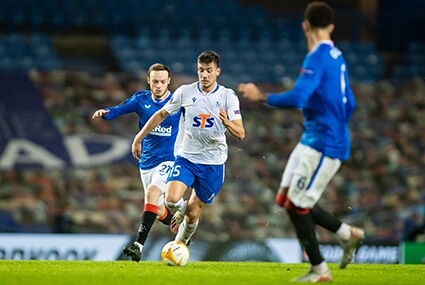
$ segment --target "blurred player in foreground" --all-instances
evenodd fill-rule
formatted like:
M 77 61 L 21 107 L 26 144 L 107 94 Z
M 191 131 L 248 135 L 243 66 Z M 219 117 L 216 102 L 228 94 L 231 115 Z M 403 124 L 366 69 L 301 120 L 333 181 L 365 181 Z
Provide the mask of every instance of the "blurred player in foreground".
M 169 209 L 176 211 L 171 224 L 171 230 L 178 229 L 175 240 L 188 244 L 197 228 L 199 219 L 205 205 L 212 203 L 214 198 L 219 192 L 223 184 L 225 175 L 225 162 L 228 156 L 228 148 L 226 140 L 226 131 L 239 140 L 244 140 L 245 134 L 238 98 L 233 90 L 217 84 L 217 78 L 221 71 L 219 63 L 219 55 L 213 51 L 204 51 L 197 57 L 197 72 L 199 81 L 179 87 L 175 92 L 171 100 L 161 109 L 153 115 L 134 139 L 132 146 L 132 153 L 135 158 L 140 156 L 140 143 L 150 131 L 170 115 L 182 109 L 184 133 L 180 152 L 176 159 L 171 173 L 168 179 L 165 197 L 166 205 Z M 182 198 L 185 192 L 190 187 L 195 188 L 187 203 Z
M 333 9 L 323 2 L 315 1 L 308 5 L 304 13 L 304 19 L 302 26 L 307 42 L 308 50 L 299 75 L 293 88 L 286 92 L 275 94 L 265 94 L 253 83 L 239 84 L 238 89 L 239 93 L 249 100 L 265 102 L 269 105 L 281 108 L 298 108 L 302 110 L 304 115 L 304 132 L 299 142 L 290 156 L 282 177 L 281 183 L 276 198 L 276 203 L 285 208 L 296 230 L 297 236 L 311 263 L 310 271 L 306 274 L 293 280 L 295 282 L 332 282 L 332 276 L 328 266 L 321 254 L 315 230 L 315 223 L 329 230 L 338 236 L 343 248 L 343 256 L 339 264 L 340 268 L 345 268 L 352 259 L 355 252 L 364 240 L 365 235 L 362 229 L 343 223 L 331 214 L 320 207 L 317 203 L 329 182 L 334 176 L 344 160 L 348 160 L 350 153 L 350 137 L 348 123 L 354 111 L 356 104 L 348 79 L 347 67 L 340 50 L 336 48 L 331 40 L 331 34 L 334 30 L 333 17 Z
M 142 183 L 145 191 L 144 202 L 144 211 L 141 218 L 141 222 L 136 240 L 132 245 L 124 247 L 123 252 L 127 256 L 131 257 L 133 261 L 140 261 L 143 247 L 153 223 L 157 219 L 166 225 L 170 225 L 172 215 L 167 209 L 164 204 L 164 196 L 166 185 L 166 180 L 172 168 L 175 159 L 174 150 L 179 124 L 181 113 L 177 112 L 165 120 L 148 134 L 144 139 L 139 141 L 139 148 L 143 147 L 143 153 L 138 157 L 138 162 Z M 92 118 L 101 118 L 107 120 L 111 120 L 126 114 L 135 113 L 139 116 L 139 128 L 141 129 L 152 115 L 166 104 L 172 98 L 172 93 L 169 89 L 169 85 L 171 81 L 170 71 L 168 67 L 160 63 L 155 63 L 148 70 L 147 80 L 150 90 L 141 90 L 117 106 L 96 110 Z

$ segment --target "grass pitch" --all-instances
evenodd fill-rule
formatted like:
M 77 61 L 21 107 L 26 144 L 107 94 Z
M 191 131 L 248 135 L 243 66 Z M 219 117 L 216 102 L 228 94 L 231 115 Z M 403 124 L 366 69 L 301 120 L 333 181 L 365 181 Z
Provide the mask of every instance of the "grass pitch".
M 0 284 L 11 285 L 41 284 L 45 285 L 78 284 L 103 285 L 114 284 L 139 285 L 224 285 L 228 284 L 235 285 L 252 285 L 295 284 L 290 282 L 291 279 L 305 273 L 308 269 L 309 264 L 289 264 L 266 262 L 190 262 L 184 267 L 175 267 L 167 266 L 160 262 L 153 262 L 143 261 L 139 263 L 127 261 L 33 261 L 0 260 Z M 396 284 L 416 285 L 422 283 L 425 279 L 425 265 L 408 265 L 352 264 L 343 270 L 338 269 L 336 264 L 330 264 L 335 284 L 367 284 L 376 285 L 383 284 L 387 285 Z

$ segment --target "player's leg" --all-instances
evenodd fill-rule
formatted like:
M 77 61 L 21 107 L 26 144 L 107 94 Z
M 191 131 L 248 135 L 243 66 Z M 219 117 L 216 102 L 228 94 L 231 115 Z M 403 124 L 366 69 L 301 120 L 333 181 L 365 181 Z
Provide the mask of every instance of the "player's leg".
M 166 208 L 164 199 L 166 188 L 167 179 L 170 172 L 172 168 L 173 162 L 168 161 L 161 164 L 157 167 L 158 171 L 153 174 L 151 183 L 146 193 L 145 198 L 145 204 L 157 204 L 157 212 L 156 219 L 165 225 L 169 226 L 172 218 L 172 213 Z
M 184 200 L 183 197 L 184 194 L 188 188 L 186 184 L 182 182 L 178 181 L 171 181 L 167 183 L 166 199 L 165 205 L 171 210 L 169 211 L 174 211 L 174 214 L 171 219 L 170 226 L 170 231 L 177 234 L 178 226 L 182 223 L 187 206 L 187 201 Z
M 160 164 L 155 168 L 148 170 L 140 170 L 140 172 L 143 186 L 148 185 L 145 189 L 144 204 L 144 210 L 141 217 L 141 223 L 139 227 L 136 240 L 132 245 L 124 247 L 123 252 L 127 256 L 131 257 L 133 261 L 140 261 L 142 252 L 144 245 L 152 226 L 156 219 L 162 219 L 166 224 L 167 218 L 170 222 L 172 216 L 164 206 L 163 196 L 165 191 L 166 181 L 168 174 L 172 167 L 173 162 L 168 161 Z
M 333 215 L 327 211 L 323 209 L 317 204 L 311 211 L 315 224 L 319 225 L 323 227 L 336 234 L 340 243 L 343 248 L 343 255 L 340 261 L 339 267 L 342 269 L 346 267 L 351 261 L 357 248 L 362 244 L 365 238 L 364 230 L 358 227 L 352 226 L 342 222 Z
M 350 237 L 350 233 L 351 227 L 338 219 L 333 215 L 316 204 L 311 211 L 311 215 L 315 224 L 319 225 L 328 230 L 338 235 L 341 239 L 345 240 Z M 287 203 L 287 198 L 288 200 L 287 194 L 289 187 L 283 187 L 281 186 L 278 191 L 276 197 L 276 202 L 279 206 L 284 207 L 285 203 Z
M 157 220 L 158 220 L 165 225 L 168 226 L 170 225 L 173 215 L 168 209 L 165 205 L 163 194 L 160 198 L 160 200 L 162 196 L 162 203 L 160 204 L 158 204 L 158 211 Z
M 328 282 L 332 280 L 332 276 L 328 266 L 321 254 L 314 227 L 314 223 L 309 209 L 298 207 L 288 200 L 286 207 L 288 215 L 295 228 L 298 239 L 302 247 L 305 251 L 309 259 L 311 265 L 308 273 L 292 280 L 296 282 Z
M 174 212 L 179 211 L 183 213 L 184 213 L 186 209 L 187 203 L 188 202 L 184 201 L 183 197 L 188 187 L 185 183 L 177 180 L 170 180 L 167 184 L 165 195 L 165 204 L 167 208 Z
M 165 195 L 165 203 L 166 207 L 175 212 L 171 221 L 170 225 L 170 229 L 173 233 L 177 233 L 178 227 L 182 223 L 185 211 L 186 211 L 187 203 L 183 198 L 183 196 L 187 190 L 191 188 L 195 179 L 195 175 L 190 166 L 191 163 L 186 159 L 181 157 L 177 157 L 174 163 L 173 168 L 168 177 L 167 181 L 167 185 Z
M 288 215 L 295 229 L 299 241 L 302 247 L 305 251 L 311 264 L 310 271 L 306 274 L 293 280 L 299 282 L 304 282 L 331 281 L 332 277 L 329 268 L 321 254 L 314 226 L 314 222 L 310 212 L 310 209 L 306 208 L 297 207 L 288 199 L 285 205 Z
M 175 239 L 183 242 L 189 244 L 198 226 L 199 218 L 206 204 L 212 203 L 214 199 L 219 192 L 224 182 L 224 165 L 202 165 L 189 163 L 191 164 L 187 166 L 196 174 L 196 178 L 193 184 L 194 189 L 190 197 L 185 215 L 184 220 L 178 228 L 178 232 Z
M 175 238 L 176 241 L 180 241 L 188 245 L 190 242 L 193 235 L 197 230 L 199 218 L 205 205 L 196 195 L 195 191 L 193 191 L 189 200 L 188 203 L 184 218 L 182 222 L 179 226 L 178 231 Z
M 320 205 L 315 205 L 311 212 L 315 224 L 319 225 L 323 227 L 336 234 L 341 245 L 343 249 L 343 253 L 341 259 L 339 263 L 339 268 L 343 269 L 351 262 L 355 253 L 358 248 L 363 242 L 365 238 L 365 233 L 363 229 L 353 226 L 347 224 L 342 222 L 337 218 L 333 215 L 319 206 Z
M 191 187 L 193 183 L 195 178 L 194 174 L 188 166 L 189 165 L 189 161 L 181 157 L 177 157 L 175 161 L 172 169 L 167 178 L 167 182 L 165 194 L 165 204 L 167 208 L 173 211 L 180 211 L 184 213 L 186 206 L 183 196 L 187 189 Z
M 316 203 L 314 207 L 311 210 L 311 215 L 315 224 L 323 227 L 336 234 L 343 248 L 343 254 L 339 266 L 342 270 L 351 262 L 355 252 L 365 239 L 365 235 L 363 230 L 357 227 L 351 226 L 341 221 L 329 212 L 323 209 Z M 327 186 L 338 170 L 341 164 L 340 160 L 328 158 L 324 158 L 321 166 L 315 174 L 314 178 L 310 183 L 305 199 L 318 200 Z
M 158 216 L 158 206 L 157 202 L 160 198 L 162 194 L 162 190 L 158 187 L 154 185 L 150 185 L 145 192 L 145 199 L 144 210 L 141 219 L 141 223 L 139 227 L 136 241 L 139 245 L 141 250 L 147 238 L 151 228 Z
M 295 168 L 286 168 L 283 178 L 287 177 L 286 183 L 290 182 L 286 198 L 284 199 L 283 204 L 294 227 L 300 244 L 307 254 L 311 265 L 310 271 L 306 274 L 293 280 L 297 282 L 308 282 L 331 281 L 332 277 L 328 266 L 320 252 L 319 245 L 316 235 L 314 221 L 311 212 L 311 210 L 320 198 L 328 182 L 322 176 L 328 171 L 333 172 L 332 175 L 337 171 L 330 170 L 329 161 L 321 153 L 302 145 L 297 145 L 290 157 L 287 165 Z M 288 185 L 282 185 L 283 191 Z
M 281 179 L 280 186 L 278 190 L 275 198 L 275 202 L 281 207 L 284 208 L 286 202 L 288 198 L 287 197 L 288 190 L 293 176 L 294 171 L 296 168 L 301 158 L 302 151 L 304 147 L 303 145 L 299 144 L 297 144 L 294 149 L 291 153 L 288 160 L 284 171 Z
M 333 215 L 316 204 L 311 211 L 311 215 L 315 224 L 329 230 L 337 235 L 344 250 L 343 256 L 340 262 L 340 268 L 345 268 L 351 260 L 354 253 L 364 240 L 365 236 L 362 229 L 344 223 L 338 219 Z M 288 198 L 287 195 L 290 182 L 294 173 L 292 170 L 296 168 L 301 158 L 302 150 L 303 146 L 297 145 L 289 159 L 284 174 L 283 172 L 281 183 L 276 196 L 276 203 L 283 208 Z M 332 171 L 323 170 L 329 174 L 324 176 L 325 182 L 330 180 L 334 175 L 339 167 L 340 166 L 330 166 Z

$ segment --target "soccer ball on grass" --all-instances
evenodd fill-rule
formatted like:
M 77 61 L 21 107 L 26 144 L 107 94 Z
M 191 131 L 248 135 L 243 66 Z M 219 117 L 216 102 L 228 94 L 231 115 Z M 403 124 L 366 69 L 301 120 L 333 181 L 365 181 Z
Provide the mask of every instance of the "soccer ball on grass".
M 183 242 L 177 241 L 171 241 L 164 245 L 164 246 L 161 253 L 161 258 L 164 263 L 171 266 L 185 266 L 187 263 L 190 257 L 190 253 L 188 248 Z

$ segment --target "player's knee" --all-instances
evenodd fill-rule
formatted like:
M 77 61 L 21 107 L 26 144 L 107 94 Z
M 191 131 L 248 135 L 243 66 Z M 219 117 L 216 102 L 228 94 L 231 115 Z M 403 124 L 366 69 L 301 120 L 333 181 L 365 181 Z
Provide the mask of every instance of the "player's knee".
M 172 202 L 166 200 L 165 203 L 166 207 L 172 211 L 174 211 L 178 209 L 179 207 L 178 203 Z
M 284 203 L 284 205 L 285 209 L 289 212 L 292 212 L 298 215 L 306 215 L 311 211 L 309 210 L 311 209 L 298 207 L 292 203 L 288 197 Z

